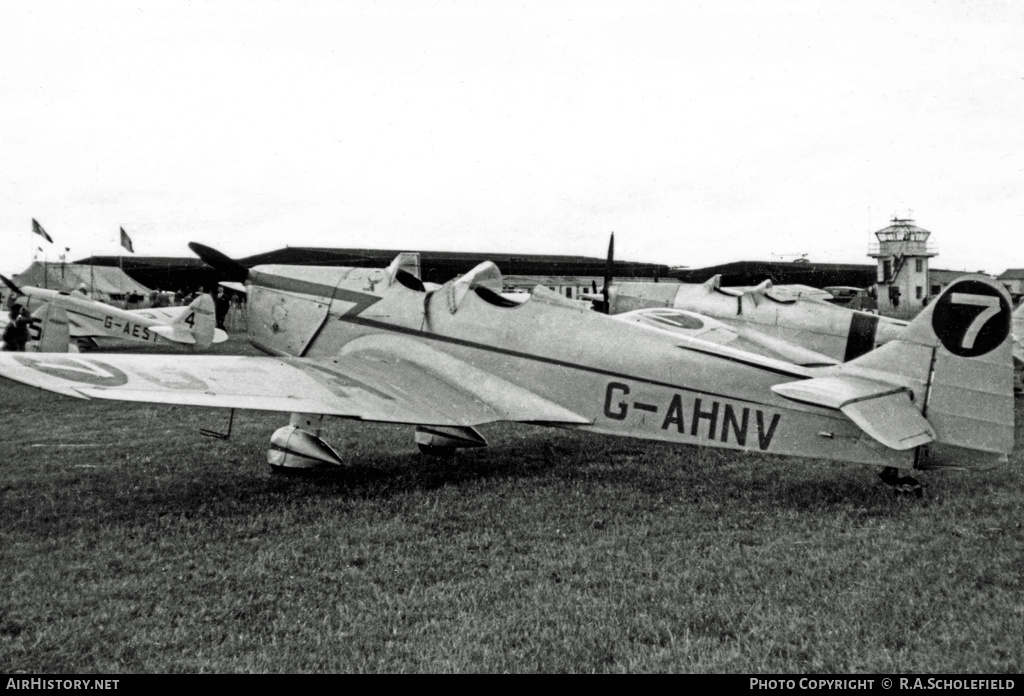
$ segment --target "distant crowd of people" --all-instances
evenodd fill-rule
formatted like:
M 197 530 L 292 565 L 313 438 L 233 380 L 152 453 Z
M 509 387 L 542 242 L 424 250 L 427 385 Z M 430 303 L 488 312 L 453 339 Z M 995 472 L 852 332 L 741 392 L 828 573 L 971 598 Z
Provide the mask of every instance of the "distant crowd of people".
M 218 328 L 226 331 L 225 321 L 232 307 L 241 310 L 246 298 L 244 293 L 235 292 L 220 286 L 214 296 L 216 323 Z M 149 306 L 155 308 L 190 305 L 202 292 L 202 288 L 193 290 L 179 290 L 172 293 L 156 290 L 151 291 L 149 298 Z M 128 296 L 128 302 L 129 308 L 133 303 L 133 296 Z M 141 295 L 137 297 L 140 302 L 144 299 Z
M 219 287 L 214 297 L 216 324 L 218 329 L 227 330 L 225 322 L 229 312 L 234 305 L 240 311 L 246 300 L 245 294 Z M 201 293 L 201 289 L 190 291 L 179 290 L 172 295 L 155 291 L 151 294 L 151 307 L 178 306 L 186 306 L 192 303 Z
M 180 289 L 174 292 L 157 290 L 152 290 L 147 297 L 137 293 L 130 293 L 124 297 L 125 309 L 131 309 L 148 307 L 157 308 L 188 306 L 203 293 L 203 288 L 190 290 L 186 289 Z M 245 302 L 245 294 L 220 287 L 214 296 L 215 311 L 217 327 L 226 330 L 225 321 L 232 306 L 240 309 Z M 90 295 L 83 285 L 79 290 L 85 297 Z

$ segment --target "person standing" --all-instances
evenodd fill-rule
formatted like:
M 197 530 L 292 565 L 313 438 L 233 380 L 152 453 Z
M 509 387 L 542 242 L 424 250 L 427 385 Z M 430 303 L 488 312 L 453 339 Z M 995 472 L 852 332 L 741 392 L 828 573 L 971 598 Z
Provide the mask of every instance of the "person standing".
M 224 323 L 230 306 L 230 301 L 224 288 L 219 288 L 215 302 L 216 327 L 226 331 Z
M 13 307 L 10 312 L 10 320 L 3 332 L 3 351 L 24 352 L 28 339 L 28 329 L 31 319 L 26 307 Z

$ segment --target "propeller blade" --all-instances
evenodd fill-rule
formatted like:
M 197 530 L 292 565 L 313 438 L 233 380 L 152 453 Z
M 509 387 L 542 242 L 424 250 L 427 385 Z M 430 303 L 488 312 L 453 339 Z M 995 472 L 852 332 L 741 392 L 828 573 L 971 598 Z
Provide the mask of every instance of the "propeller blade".
M 187 245 L 200 259 L 219 272 L 225 281 L 244 283 L 248 277 L 249 271 L 246 267 L 215 249 L 195 242 L 191 242 Z
M 3 283 L 6 284 L 11 291 L 19 296 L 24 294 L 18 286 L 11 280 L 1 274 L 0 275 L 0 279 L 2 279 Z
M 614 233 L 611 233 L 606 262 L 604 281 L 602 292 L 603 296 L 601 307 L 601 311 L 610 315 L 610 290 L 613 279 L 614 271 Z

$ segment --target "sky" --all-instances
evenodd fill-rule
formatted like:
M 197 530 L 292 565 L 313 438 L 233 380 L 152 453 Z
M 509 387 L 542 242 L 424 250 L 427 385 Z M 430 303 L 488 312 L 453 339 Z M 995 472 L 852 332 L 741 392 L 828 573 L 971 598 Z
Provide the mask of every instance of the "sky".
M 289 245 L 603 256 L 614 230 L 617 258 L 695 267 L 746 259 L 868 263 L 867 246 L 894 215 L 916 219 L 940 252 L 932 267 L 999 273 L 1024 262 L 1024 4 L 1016 0 L 708 1 L 343 2 L 195 1 L 105 2 L 0 0 L 0 273 L 19 273 L 37 254 L 50 260 L 122 253 L 117 228 L 125 228 L 138 255 L 191 256 L 186 243 L 199 240 L 237 258 Z M 55 239 L 52 245 L 31 233 L 32 217 Z

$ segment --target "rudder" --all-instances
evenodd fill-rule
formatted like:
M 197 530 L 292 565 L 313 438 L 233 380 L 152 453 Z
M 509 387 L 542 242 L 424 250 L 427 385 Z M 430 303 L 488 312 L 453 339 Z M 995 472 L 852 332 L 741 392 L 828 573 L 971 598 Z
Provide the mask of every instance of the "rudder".
M 52 302 L 47 302 L 34 312 L 29 327 L 29 340 L 26 346 L 26 352 L 59 353 L 67 353 L 71 349 L 68 317 L 64 307 Z
M 209 348 L 214 341 L 216 330 L 215 305 L 212 297 L 208 294 L 201 294 L 170 324 L 176 333 L 185 332 L 194 339 L 196 347 L 202 350 Z
M 918 400 L 923 414 L 936 432 L 936 441 L 918 449 L 917 468 L 955 467 L 960 468 L 984 468 L 1005 462 L 1014 445 L 1014 412 L 1011 322 L 1012 305 L 1005 288 L 983 276 L 965 276 L 956 280 L 911 322 L 901 337 L 849 363 L 855 369 L 865 368 L 900 375 L 924 389 L 923 403 Z

